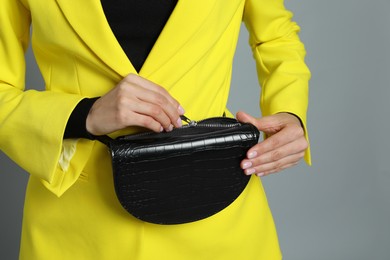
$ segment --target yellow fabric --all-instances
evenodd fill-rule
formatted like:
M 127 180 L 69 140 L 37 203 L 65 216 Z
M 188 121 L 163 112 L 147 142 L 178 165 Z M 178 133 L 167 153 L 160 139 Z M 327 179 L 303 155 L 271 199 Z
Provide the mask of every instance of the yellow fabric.
M 63 134 L 68 117 L 81 98 L 102 96 L 127 74 L 136 72 L 112 33 L 98 0 L 71 1 L 67 0 L 0 0 L 0 149 L 31 174 L 26 195 L 20 259 L 244 259 L 281 259 L 275 228 L 261 183 L 255 176 L 239 199 L 223 211 L 208 219 L 186 225 L 160 226 L 143 223 L 131 217 L 119 206 L 114 194 L 109 157 L 106 148 L 99 143 L 82 139 L 63 145 Z M 182 104 L 190 118 L 199 119 L 222 114 L 226 109 L 234 52 L 242 20 L 247 26 L 262 88 L 261 105 L 263 116 L 283 111 L 295 113 L 306 126 L 306 116 L 309 72 L 304 63 L 304 48 L 297 35 L 299 27 L 291 21 L 291 13 L 285 10 L 282 0 L 179 0 L 177 5 L 139 74 L 165 87 Z M 32 24 L 31 40 L 36 58 L 45 82 L 46 91 L 25 90 L 25 69 L 24 54 L 30 38 L 29 30 Z M 61 153 L 65 147 L 73 147 L 71 153 Z M 305 159 L 310 162 L 308 150 Z

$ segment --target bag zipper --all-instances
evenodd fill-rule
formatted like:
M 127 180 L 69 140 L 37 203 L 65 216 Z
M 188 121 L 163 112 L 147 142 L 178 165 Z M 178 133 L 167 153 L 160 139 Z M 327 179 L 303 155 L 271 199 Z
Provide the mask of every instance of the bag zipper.
M 242 124 L 239 122 L 228 124 L 221 124 L 215 123 L 203 124 L 204 121 L 210 120 L 210 118 L 201 120 L 199 121 L 192 120 L 187 117 L 183 115 L 181 116 L 180 116 L 182 120 L 188 123 L 188 127 L 193 127 L 198 125 L 204 127 L 228 127 L 226 128 L 232 127 L 239 126 Z M 226 119 L 226 117 L 213 117 L 216 119 L 220 118 L 222 119 Z M 182 126 L 185 127 L 187 126 Z
M 191 127 L 209 127 L 211 128 L 216 127 L 227 128 L 232 127 L 239 126 L 242 124 L 238 122 L 237 123 L 225 124 L 216 124 L 218 123 L 210 124 L 203 124 L 202 122 L 209 120 L 210 119 L 205 119 L 197 121 L 189 119 L 189 118 L 183 115 L 182 114 L 181 119 L 184 121 L 189 124 L 183 126 L 179 128 L 175 128 L 176 131 L 181 129 L 185 129 Z M 155 134 L 155 132 L 147 131 L 146 132 L 142 132 L 134 134 L 127 136 L 123 136 L 121 137 L 125 139 L 132 138 L 137 138 L 150 135 Z M 213 117 L 216 118 L 223 118 L 227 119 L 224 117 Z

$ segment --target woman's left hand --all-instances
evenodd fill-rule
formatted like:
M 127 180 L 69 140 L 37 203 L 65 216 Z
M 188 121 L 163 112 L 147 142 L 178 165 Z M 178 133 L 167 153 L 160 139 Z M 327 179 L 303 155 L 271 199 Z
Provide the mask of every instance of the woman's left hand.
M 243 112 L 238 112 L 236 117 L 238 121 L 251 123 L 267 135 L 267 139 L 253 146 L 247 153 L 247 157 L 241 163 L 241 167 L 247 175 L 255 174 L 258 176 L 264 176 L 273 173 L 275 173 L 295 165 L 303 158 L 305 151 L 308 147 L 308 143 L 304 135 L 304 130 L 299 119 L 294 115 L 287 113 L 281 113 L 261 118 L 255 118 Z

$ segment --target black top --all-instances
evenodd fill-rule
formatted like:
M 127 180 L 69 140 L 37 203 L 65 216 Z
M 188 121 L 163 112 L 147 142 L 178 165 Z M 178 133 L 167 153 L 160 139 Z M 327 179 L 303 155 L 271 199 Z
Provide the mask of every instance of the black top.
M 148 55 L 176 5 L 177 0 L 100 0 L 108 22 L 114 34 L 122 48 L 133 65 L 137 72 L 139 72 Z M 70 117 L 65 130 L 64 138 L 85 138 L 92 139 L 94 137 L 87 132 L 85 124 L 88 113 L 93 104 L 98 98 L 91 99 L 83 99 L 75 108 Z
M 150 51 L 161 32 L 174 8 L 176 6 L 177 0 L 101 0 L 102 6 L 108 22 L 118 41 L 137 71 L 139 72 Z

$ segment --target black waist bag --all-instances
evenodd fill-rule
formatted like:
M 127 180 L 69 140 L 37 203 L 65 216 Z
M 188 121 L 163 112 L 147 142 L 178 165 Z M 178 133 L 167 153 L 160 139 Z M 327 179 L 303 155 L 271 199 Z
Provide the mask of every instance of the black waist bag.
M 124 136 L 113 139 L 97 138 L 107 145 L 111 151 L 115 190 L 120 203 L 133 216 L 144 221 L 159 224 L 178 224 L 191 222 L 203 219 L 220 211 L 229 205 L 239 196 L 246 186 L 250 177 L 245 175 L 240 167 L 241 160 L 245 158 L 247 150 L 257 143 L 259 138 L 259 132 L 255 126 L 245 123 L 240 123 L 236 119 L 223 117 L 215 117 L 196 122 L 192 121 L 187 125 L 169 132 L 156 133 L 149 132 Z

